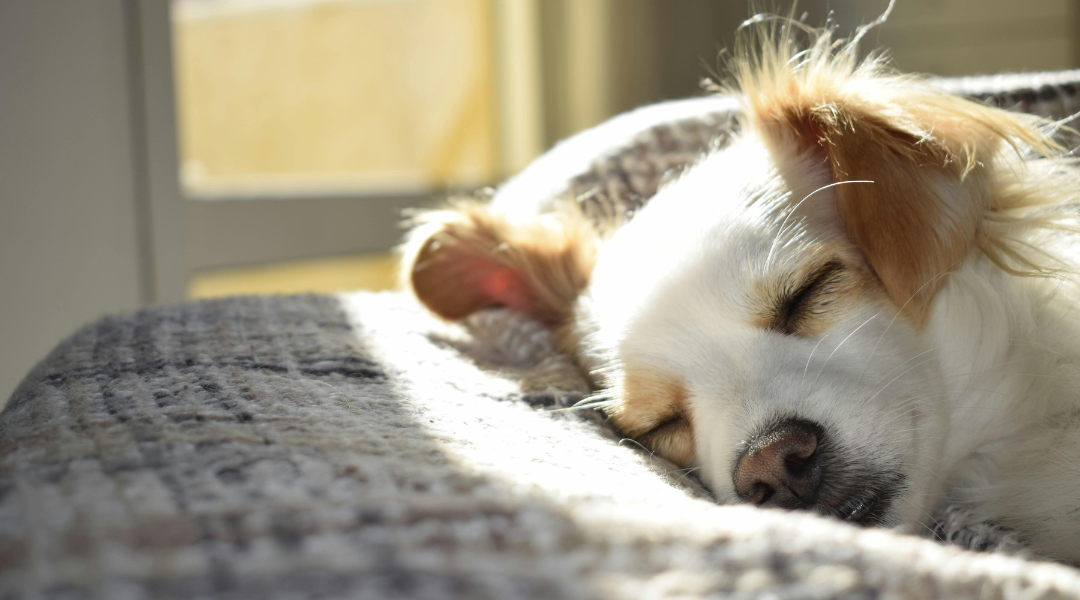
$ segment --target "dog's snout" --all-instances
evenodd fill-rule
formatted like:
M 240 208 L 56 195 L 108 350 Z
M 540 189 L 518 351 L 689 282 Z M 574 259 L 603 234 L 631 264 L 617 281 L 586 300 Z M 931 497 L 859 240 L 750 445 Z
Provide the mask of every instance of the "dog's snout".
M 735 489 L 741 499 L 759 506 L 772 506 L 789 509 L 805 508 L 814 504 L 821 485 L 822 471 L 820 446 L 821 440 L 821 427 L 811 422 L 799 420 L 786 420 L 751 441 L 737 462 L 733 474 Z

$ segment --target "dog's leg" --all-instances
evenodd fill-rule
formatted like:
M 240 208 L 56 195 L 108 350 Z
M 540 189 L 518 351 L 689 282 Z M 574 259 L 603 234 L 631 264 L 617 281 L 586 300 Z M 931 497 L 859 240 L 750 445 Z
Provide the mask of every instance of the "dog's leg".
M 994 552 L 1020 556 L 1026 556 L 1030 554 L 1027 550 L 1026 544 L 1021 537 L 1012 531 L 989 522 L 982 522 L 968 509 L 955 505 L 944 505 L 935 512 L 933 534 L 934 538 L 945 543 L 959 546 L 969 550 L 981 552 Z

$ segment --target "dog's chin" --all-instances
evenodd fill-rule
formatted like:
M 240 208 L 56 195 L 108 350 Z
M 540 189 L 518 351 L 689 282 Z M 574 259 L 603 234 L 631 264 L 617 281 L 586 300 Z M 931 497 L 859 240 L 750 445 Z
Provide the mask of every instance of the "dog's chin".
M 878 477 L 879 482 L 871 486 L 850 487 L 850 491 L 839 493 L 831 493 L 820 501 L 815 507 L 818 513 L 863 527 L 887 527 L 899 524 L 902 520 L 898 514 L 905 490 L 905 476 L 898 474 L 889 474 Z

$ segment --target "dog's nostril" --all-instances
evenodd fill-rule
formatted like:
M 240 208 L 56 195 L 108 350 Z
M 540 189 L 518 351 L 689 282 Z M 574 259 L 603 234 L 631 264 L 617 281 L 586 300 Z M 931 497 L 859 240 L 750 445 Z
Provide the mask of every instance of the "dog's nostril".
M 809 457 L 805 457 L 790 455 L 785 458 L 785 467 L 790 475 L 797 477 L 803 474 L 811 464 L 811 459 L 813 455 Z
M 799 420 L 788 420 L 779 424 L 750 442 L 746 450 L 737 462 L 733 475 L 736 492 L 745 501 L 761 506 L 776 506 L 784 508 L 804 508 L 813 504 L 816 499 L 821 483 L 821 459 L 819 449 L 821 427 L 813 423 Z
M 751 497 L 745 499 L 752 504 L 760 506 L 768 502 L 775 493 L 775 489 L 769 485 L 761 482 L 759 482 L 752 487 Z

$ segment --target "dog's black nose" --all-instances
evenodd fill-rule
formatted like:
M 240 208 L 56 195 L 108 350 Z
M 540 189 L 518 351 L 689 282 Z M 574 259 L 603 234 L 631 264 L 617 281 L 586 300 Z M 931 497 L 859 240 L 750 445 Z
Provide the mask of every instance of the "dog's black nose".
M 733 481 L 737 494 L 745 501 L 760 506 L 794 509 L 806 508 L 814 504 L 821 486 L 822 472 L 820 445 L 822 428 L 815 423 L 801 420 L 785 420 L 753 439 L 737 462 L 733 474 Z

